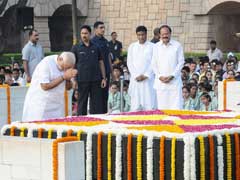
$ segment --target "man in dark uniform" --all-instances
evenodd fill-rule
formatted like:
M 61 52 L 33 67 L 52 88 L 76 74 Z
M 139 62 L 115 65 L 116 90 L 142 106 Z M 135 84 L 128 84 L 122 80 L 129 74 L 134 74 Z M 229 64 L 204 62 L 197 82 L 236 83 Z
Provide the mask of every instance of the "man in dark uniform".
M 112 59 L 114 63 L 116 60 L 120 60 L 121 59 L 120 55 L 121 57 L 122 49 L 122 44 L 121 42 L 117 40 L 117 34 L 116 32 L 112 32 L 111 35 L 112 39 L 113 40 L 109 41 L 109 49 L 112 56 Z
M 78 85 L 79 96 L 78 107 L 78 115 L 87 115 L 87 108 L 88 98 L 90 94 L 90 114 L 100 114 L 104 113 L 103 108 L 102 89 L 106 87 L 106 74 L 104 64 L 100 50 L 97 46 L 90 41 L 91 31 L 91 27 L 85 25 L 80 28 L 81 41 L 80 43 L 72 47 L 72 51 L 76 57 L 76 67 L 78 71 L 77 81 Z
M 105 28 L 104 23 L 100 21 L 98 21 L 94 23 L 94 27 L 95 35 L 92 39 L 91 42 L 92 42 L 100 48 L 102 54 L 105 67 L 106 73 L 107 82 L 107 86 L 103 89 L 103 96 L 102 94 L 103 100 L 103 109 L 104 113 L 107 113 L 108 109 L 107 105 L 108 97 L 109 85 L 110 75 L 112 71 L 112 66 L 110 54 L 109 47 L 107 39 L 104 38 Z

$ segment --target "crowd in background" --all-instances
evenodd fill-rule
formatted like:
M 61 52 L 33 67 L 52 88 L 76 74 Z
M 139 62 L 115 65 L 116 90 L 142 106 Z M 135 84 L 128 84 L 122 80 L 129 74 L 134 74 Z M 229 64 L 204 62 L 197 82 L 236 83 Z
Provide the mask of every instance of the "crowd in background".
M 210 43 L 210 48 L 206 55 L 202 57 L 186 58 L 184 66 L 181 71 L 181 76 L 183 84 L 182 91 L 184 102 L 183 109 L 188 110 L 212 111 L 218 109 L 218 82 L 228 79 L 240 80 L 240 66 L 237 58 L 232 52 L 228 53 L 225 59 L 220 49 L 217 48 L 217 42 L 213 40 Z M 110 77 L 108 90 L 109 94 L 107 102 L 108 109 L 108 113 L 120 113 L 120 107 L 121 103 L 120 94 L 120 78 L 122 75 L 124 80 L 123 87 L 123 111 L 126 112 L 130 111 L 131 103 L 128 91 L 129 83 L 131 75 L 128 70 L 126 57 L 122 57 L 122 43 L 117 40 L 117 32 L 111 33 L 112 39 L 108 42 L 108 46 L 112 62 L 112 66 L 111 68 L 112 72 Z M 10 86 L 25 86 L 30 82 L 29 78 L 30 76 L 26 72 L 24 65 L 14 61 L 13 64 L 4 67 L 0 65 L 0 85 L 6 84 Z M 72 99 L 73 105 L 73 115 L 77 115 L 79 94 L 77 90 L 74 90 Z M 155 43 L 159 41 L 159 32 L 155 28 L 154 33 L 154 37 L 151 42 Z M 38 36 L 37 31 L 29 34 L 31 40 L 37 37 L 34 41 L 38 41 Z M 28 44 L 28 48 L 32 48 L 32 44 Z M 22 59 L 26 61 L 26 58 Z

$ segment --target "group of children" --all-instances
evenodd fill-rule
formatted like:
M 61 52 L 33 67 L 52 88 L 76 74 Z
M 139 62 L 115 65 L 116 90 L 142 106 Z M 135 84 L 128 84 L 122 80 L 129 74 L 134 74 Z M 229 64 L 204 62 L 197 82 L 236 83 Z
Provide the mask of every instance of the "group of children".
M 190 58 L 185 60 L 185 64 L 182 69 L 181 73 L 183 84 L 183 88 L 182 88 L 184 103 L 183 109 L 188 110 L 211 111 L 218 110 L 218 82 L 226 80 L 233 80 L 240 81 L 240 67 L 236 56 L 228 56 L 224 63 L 219 60 L 215 59 L 210 61 L 208 57 L 204 55 L 204 57 L 199 58 L 199 63 Z

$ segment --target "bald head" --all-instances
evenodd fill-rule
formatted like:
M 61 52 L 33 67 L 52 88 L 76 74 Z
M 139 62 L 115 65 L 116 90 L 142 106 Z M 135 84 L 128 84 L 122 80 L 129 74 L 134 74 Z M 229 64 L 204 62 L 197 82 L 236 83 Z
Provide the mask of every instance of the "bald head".
M 71 52 L 62 52 L 59 57 L 61 57 L 64 63 L 71 65 L 74 65 L 76 63 L 76 59 L 74 54 Z
M 73 68 L 76 62 L 76 60 L 75 55 L 71 52 L 62 52 L 58 57 L 58 65 L 60 66 L 61 70 L 65 70 L 64 71 L 68 69 Z

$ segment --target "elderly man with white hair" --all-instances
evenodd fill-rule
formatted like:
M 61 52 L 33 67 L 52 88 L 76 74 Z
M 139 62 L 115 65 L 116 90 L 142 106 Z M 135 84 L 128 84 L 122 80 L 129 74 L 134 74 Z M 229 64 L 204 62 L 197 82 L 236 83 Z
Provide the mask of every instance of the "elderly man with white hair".
M 70 89 L 71 87 L 71 79 L 77 75 L 77 70 L 73 69 L 76 61 L 74 54 L 70 52 L 64 52 L 59 55 L 53 55 L 45 57 L 37 66 L 33 74 L 31 84 L 26 95 L 25 100 L 23 112 L 22 121 L 30 121 L 64 117 L 64 92 L 65 88 Z

